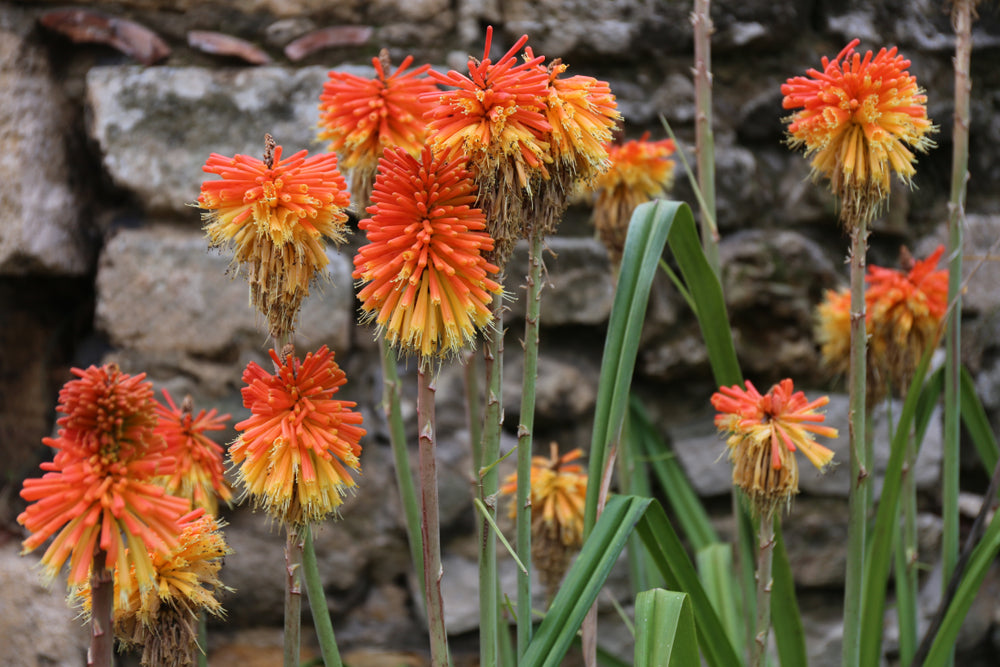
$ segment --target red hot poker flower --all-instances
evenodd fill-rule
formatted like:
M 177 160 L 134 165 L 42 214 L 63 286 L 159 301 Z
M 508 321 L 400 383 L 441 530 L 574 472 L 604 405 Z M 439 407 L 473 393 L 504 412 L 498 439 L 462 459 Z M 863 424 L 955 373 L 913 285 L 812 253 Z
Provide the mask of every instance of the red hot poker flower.
M 223 431 L 230 414 L 218 415 L 214 408 L 208 412 L 201 410 L 195 417 L 190 397 L 186 397 L 179 409 L 167 390 L 162 390 L 166 405 L 156 403 L 156 411 L 159 421 L 155 431 L 165 439 L 168 453 L 176 460 L 176 467 L 172 475 L 164 478 L 164 485 L 170 494 L 184 497 L 192 501 L 194 506 L 204 508 L 213 516 L 218 515 L 218 498 L 229 504 L 233 494 L 224 478 L 223 459 L 223 448 L 205 435 L 206 431 Z
M 399 149 L 388 149 L 382 160 L 368 212 L 373 216 L 358 225 L 367 234 L 368 244 L 360 248 L 354 260 L 354 279 L 367 282 L 358 293 L 365 318 L 374 320 L 389 342 L 403 350 L 416 352 L 424 358 L 459 351 L 492 317 L 492 294 L 501 292 L 501 286 L 489 277 L 499 269 L 485 260 L 482 253 L 493 249 L 493 241 L 485 231 L 486 223 L 481 210 L 472 207 L 476 200 L 476 188 L 462 160 L 447 161 L 426 148 L 419 161 Z
M 367 193 L 362 196 L 362 188 L 369 190 L 380 157 L 385 147 L 398 146 L 414 157 L 418 156 L 426 142 L 427 126 L 424 116 L 432 105 L 429 101 L 438 90 L 430 80 L 422 77 L 431 67 L 425 64 L 406 73 L 414 58 L 408 55 L 391 74 L 387 50 L 371 61 L 376 71 L 376 78 L 365 78 L 344 72 L 330 71 L 320 98 L 320 139 L 330 141 L 329 150 L 339 155 L 341 168 L 351 172 L 352 194 L 356 206 L 363 206 Z
M 784 379 L 762 396 L 750 381 L 745 382 L 745 390 L 736 386 L 720 388 L 711 398 L 712 405 L 719 412 L 714 421 L 721 432 L 728 434 L 729 459 L 734 463 L 733 482 L 744 490 L 762 516 L 766 516 L 781 502 L 787 503 L 798 490 L 798 465 L 793 453 L 800 450 L 821 472 L 832 461 L 833 452 L 815 441 L 815 436 L 837 437 L 837 429 L 819 425 L 825 417 L 816 410 L 830 401 L 825 396 L 810 402 L 802 391 L 794 392 L 792 379 Z
M 212 153 L 203 170 L 221 176 L 221 180 L 203 182 L 198 202 L 204 210 L 205 230 L 214 247 L 233 245 L 235 252 L 233 262 L 244 266 L 251 291 L 251 303 L 268 318 L 272 335 L 280 339 L 290 333 L 302 301 L 309 293 L 309 286 L 315 275 L 329 263 L 323 239 L 339 244 L 346 240 L 348 196 L 345 182 L 338 170 L 336 155 L 328 154 L 306 157 L 306 150 L 282 160 L 282 150 L 268 137 L 268 147 L 264 162 L 245 155 L 227 157 Z
M 272 375 L 251 361 L 244 372 L 243 404 L 252 411 L 251 417 L 237 424 L 236 429 L 242 433 L 230 448 L 229 453 L 247 493 L 274 518 L 291 525 L 300 525 L 322 519 L 340 507 L 345 490 L 356 486 L 348 469 L 360 471 L 361 438 L 364 434 L 361 414 L 351 410 L 357 403 L 333 399 L 334 394 L 347 382 L 345 374 L 334 361 L 334 353 L 324 346 L 299 361 L 290 350 L 283 362 L 273 349 L 269 352 L 277 370 Z
M 915 173 L 913 149 L 924 152 L 934 145 L 927 135 L 935 130 L 926 113 L 926 98 L 913 76 L 906 72 L 911 62 L 897 54 L 897 48 L 862 55 L 854 51 L 860 40 L 854 39 L 831 61 L 825 57 L 821 60 L 823 71 L 807 70 L 807 76 L 792 77 L 781 87 L 784 109 L 801 109 L 788 118 L 790 142 L 793 147 L 804 146 L 807 155 L 812 155 L 813 174 L 829 178 L 832 190 L 850 207 L 854 207 L 865 220 L 870 219 L 889 192 L 890 173 L 894 171 L 907 183 Z
M 145 375 L 125 375 L 114 365 L 72 370 L 78 379 L 68 382 L 61 391 L 58 409 L 66 415 L 59 419 L 59 437 L 42 441 L 57 450 L 54 460 L 40 465 L 46 473 L 40 478 L 25 480 L 20 496 L 31 503 L 17 520 L 32 533 L 24 542 L 25 553 L 56 536 L 41 559 L 48 577 L 54 577 L 68 558 L 70 562 L 69 585 L 76 588 L 87 583 L 97 548 L 105 551 L 107 569 L 134 567 L 141 586 L 152 585 L 154 573 L 148 550 L 166 555 L 176 544 L 180 530 L 177 520 L 191 508 L 187 500 L 171 496 L 153 480 L 172 471 L 174 461 L 166 455 L 165 442 L 152 431 L 156 421 L 151 382 L 143 382 Z

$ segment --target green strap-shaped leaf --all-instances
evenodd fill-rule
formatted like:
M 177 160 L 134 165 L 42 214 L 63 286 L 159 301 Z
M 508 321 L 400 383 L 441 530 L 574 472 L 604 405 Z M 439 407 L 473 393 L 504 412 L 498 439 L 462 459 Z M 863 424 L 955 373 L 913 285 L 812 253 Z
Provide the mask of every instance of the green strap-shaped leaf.
M 523 667 L 555 667 L 560 664 L 590 608 L 594 602 L 610 571 L 626 544 L 629 536 L 652 500 L 627 496 L 617 496 L 610 500 L 573 565 L 570 569 L 551 604 L 549 610 L 529 644 L 519 664 Z
M 633 531 L 637 530 L 650 554 L 652 560 L 671 589 L 687 593 L 690 597 L 695 623 L 695 631 L 701 652 L 711 667 L 731 667 L 741 664 L 684 548 L 659 503 L 653 499 L 630 496 L 616 496 L 611 498 L 570 570 L 520 662 L 520 667 L 555 667 L 560 664 L 613 566 Z
M 962 420 L 973 441 L 988 476 L 995 469 L 1000 453 L 994 433 L 983 407 L 976 392 L 973 380 L 967 369 L 962 366 L 960 381 L 960 409 Z
M 636 639 L 634 664 L 646 667 L 686 667 L 699 664 L 699 658 L 691 602 L 686 594 L 658 589 L 652 589 L 638 594 L 635 604 L 635 619 Z
M 941 626 L 923 663 L 924 667 L 936 667 L 950 664 L 957 637 L 966 616 L 982 584 L 1000 549 L 1000 512 L 996 512 L 993 517 L 982 539 L 973 551 L 954 598 L 948 608 Z
M 696 551 L 696 563 L 704 587 L 716 610 L 733 645 L 742 648 L 744 641 L 744 627 L 741 621 L 742 615 L 739 606 L 739 590 L 737 589 L 731 545 L 717 542 Z
M 911 431 L 921 393 L 920 389 L 926 376 L 931 356 L 929 349 L 915 371 L 890 446 L 890 454 L 884 479 L 874 527 L 870 534 L 872 538 L 866 557 L 862 598 L 862 614 L 860 644 L 860 665 L 876 665 L 880 663 L 884 611 L 889 567 L 893 560 L 892 553 L 895 523 L 898 519 L 897 511 L 901 488 L 901 478 L 907 440 Z
M 783 667 L 793 667 L 808 664 L 804 630 L 800 616 L 793 578 L 783 538 L 783 534 L 780 522 L 775 520 L 775 547 L 773 555 L 772 572 L 771 616 L 780 662 Z

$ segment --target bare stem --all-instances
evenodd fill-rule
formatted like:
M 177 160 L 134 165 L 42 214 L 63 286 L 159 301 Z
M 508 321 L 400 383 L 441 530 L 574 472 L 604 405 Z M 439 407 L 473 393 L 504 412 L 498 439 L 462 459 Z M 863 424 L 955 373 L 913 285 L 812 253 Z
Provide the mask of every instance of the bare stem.
M 428 361 L 421 361 L 418 371 L 417 415 L 419 438 L 419 459 L 421 494 L 424 579 L 428 626 L 430 638 L 432 667 L 447 667 L 449 663 L 447 636 L 444 618 L 443 600 L 440 586 L 443 573 L 441 559 L 438 496 L 435 450 L 436 444 L 434 395 L 436 390 Z
M 495 464 L 499 458 L 499 448 L 503 417 L 502 405 L 503 331 L 503 306 L 502 295 L 496 294 L 493 303 L 493 328 L 488 331 L 484 350 L 486 389 L 486 399 L 479 479 L 480 499 L 494 519 L 496 515 L 496 498 L 499 488 L 499 475 Z M 480 541 L 479 566 L 480 624 L 480 665 L 497 665 L 498 646 L 497 631 L 499 621 L 498 598 L 497 556 L 493 531 L 485 518 L 479 521 L 478 534 Z
M 943 521 L 942 552 L 943 581 L 945 587 L 956 567 L 959 545 L 959 513 L 958 509 L 960 424 L 959 401 L 961 366 L 961 291 L 964 212 L 968 164 L 971 79 L 969 75 L 972 43 L 971 30 L 975 0 L 954 0 L 952 17 L 956 40 L 956 52 L 954 60 L 955 80 L 955 110 L 953 132 L 953 157 L 949 217 L 948 262 L 949 272 L 948 303 L 952 304 L 946 327 L 945 397 L 944 436 L 942 478 L 942 517 Z
M 530 236 L 529 271 L 527 282 L 522 393 L 518 434 L 517 475 L 517 551 L 523 561 L 530 563 L 532 511 L 530 499 L 532 454 L 539 339 L 539 320 L 542 283 L 542 236 L 535 224 Z M 531 605 L 532 601 L 530 572 L 518 572 L 517 607 L 518 611 L 517 634 L 518 658 L 522 657 L 530 641 L 532 633 Z
M 766 663 L 766 652 L 771 625 L 770 610 L 771 591 L 773 586 L 772 567 L 775 539 L 774 527 L 775 517 L 771 511 L 759 518 L 756 582 L 756 600 L 757 604 L 756 627 L 751 659 L 751 667 L 760 667 Z
M 91 642 L 88 654 L 88 667 L 112 667 L 114 638 L 113 625 L 113 612 L 114 584 L 112 571 L 106 568 L 106 552 L 99 548 L 95 552 L 93 568 L 90 576 L 91 596 Z
M 851 483 L 849 494 L 848 549 L 845 582 L 844 637 L 842 664 L 846 667 L 857 665 L 859 660 L 864 562 L 866 546 L 868 496 L 870 483 L 865 443 L 867 414 L 866 403 L 867 359 L 865 288 L 865 273 L 868 230 L 866 220 L 846 220 L 845 225 L 851 234 L 850 274 L 851 292 L 850 333 L 851 342 L 849 375 L 850 403 L 849 426 Z M 855 210 L 845 205 L 841 212 Z
M 718 246 L 719 238 L 716 222 L 715 189 L 714 138 L 712 128 L 712 106 L 711 35 L 714 29 L 710 16 L 710 0 L 695 0 L 691 19 L 693 28 L 695 61 L 693 71 L 695 88 L 696 124 L 696 151 L 699 187 L 703 197 L 703 207 L 700 218 L 700 223 L 703 247 L 707 261 L 718 277 L 720 270 L 720 263 Z
M 290 524 L 286 526 L 286 542 L 285 553 L 286 581 L 284 607 L 284 667 L 298 667 L 300 660 L 301 630 L 301 600 L 302 596 L 301 577 L 303 549 L 303 543 L 299 527 Z

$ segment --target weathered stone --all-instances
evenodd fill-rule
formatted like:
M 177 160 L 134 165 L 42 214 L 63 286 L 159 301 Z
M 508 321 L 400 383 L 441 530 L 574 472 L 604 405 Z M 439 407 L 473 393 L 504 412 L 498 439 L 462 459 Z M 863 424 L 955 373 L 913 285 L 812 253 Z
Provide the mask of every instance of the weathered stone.
M 148 68 L 122 67 L 94 67 L 87 74 L 87 98 L 91 113 L 90 133 L 102 150 L 106 170 L 117 185 L 135 194 L 148 210 L 181 214 L 194 222 L 196 218 L 187 206 L 197 200 L 201 182 L 217 178 L 202 172 L 202 166 L 212 152 L 230 156 L 239 153 L 261 158 L 265 133 L 270 133 L 283 148 L 284 158 L 303 148 L 314 152 L 326 149 L 316 138 L 319 97 L 329 69 L 317 66 L 298 69 L 263 67 L 213 71 L 200 68 Z M 342 68 L 368 76 L 369 67 Z
M 61 577 L 46 588 L 39 582 L 38 555 L 19 556 L 19 542 L 9 541 L 0 545 L 0 588 L 3 592 L 4 603 L 0 608 L 0 637 L 5 638 L 0 644 L 0 663 L 9 667 L 78 667 L 86 663 L 86 648 L 89 643 L 89 632 L 86 625 L 79 617 L 79 610 L 67 605 L 65 580 Z
M 262 316 L 247 305 L 248 288 L 241 279 L 226 276 L 229 260 L 216 251 L 209 251 L 203 233 L 162 226 L 143 229 L 122 230 L 107 244 L 101 258 L 97 281 L 97 325 L 119 347 L 151 352 L 181 351 L 193 355 L 213 356 L 245 342 L 257 348 L 266 335 Z M 295 339 L 301 349 L 313 349 L 324 343 L 339 351 L 348 348 L 353 317 L 353 294 L 348 257 L 330 249 L 328 269 L 334 285 L 318 283 L 303 306 Z
M 30 16 L 6 3 L 0 9 L 0 86 L 5 92 L 0 98 L 0 175 L 0 209 L 4 212 L 0 230 L 0 275 L 42 274 L 83 275 L 92 264 L 95 253 L 92 242 L 82 228 L 84 200 L 77 189 L 67 146 L 78 145 L 70 134 L 73 128 L 72 110 L 55 82 L 44 49 L 30 37 L 33 24 Z
M 613 290 L 607 253 L 596 238 L 563 238 L 556 236 L 547 240 L 546 245 L 550 251 L 543 254 L 544 267 L 540 322 L 543 326 L 586 325 L 600 324 L 608 319 L 613 301 Z M 527 243 L 522 241 L 517 246 L 507 267 L 505 289 L 515 297 L 505 318 L 507 323 L 524 322 L 526 292 L 524 287 L 528 270 Z

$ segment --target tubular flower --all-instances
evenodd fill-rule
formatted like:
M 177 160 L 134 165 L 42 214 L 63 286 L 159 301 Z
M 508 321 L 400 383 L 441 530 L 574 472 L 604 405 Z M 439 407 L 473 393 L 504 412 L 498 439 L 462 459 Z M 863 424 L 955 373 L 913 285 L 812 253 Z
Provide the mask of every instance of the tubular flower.
M 291 332 L 303 299 L 308 295 L 310 281 L 329 263 L 324 244 L 324 237 L 339 245 L 345 241 L 347 215 L 343 210 L 350 204 L 345 181 L 339 172 L 335 154 L 326 154 L 309 157 L 301 151 L 286 159 L 281 159 L 281 150 L 268 135 L 264 162 L 242 154 L 229 158 L 213 153 L 202 170 L 221 176 L 222 180 L 203 182 L 198 202 L 204 210 L 205 230 L 214 247 L 232 245 L 235 251 L 232 263 L 242 265 L 250 285 L 251 302 L 268 320 L 272 336 L 280 340 Z
M 534 203 L 541 225 L 541 233 L 546 235 L 555 233 L 557 224 L 568 204 L 569 197 L 582 186 L 592 186 L 596 177 L 608 171 L 611 165 L 608 148 L 617 124 L 621 119 L 614 96 L 607 83 L 588 76 L 559 77 L 568 69 L 567 65 L 556 59 L 546 67 L 537 66 L 547 74 L 546 120 L 552 128 L 548 137 L 552 162 L 548 169 L 550 178 L 539 185 L 540 197 Z M 533 59 L 531 48 L 526 48 L 526 58 Z
M 156 418 L 151 383 L 143 381 L 145 374 L 130 376 L 112 365 L 71 370 L 78 379 L 67 382 L 60 392 L 58 438 L 44 438 L 43 443 L 57 450 L 53 461 L 40 464 L 45 473 L 41 478 L 25 480 L 20 496 L 31 504 L 16 519 L 32 533 L 23 543 L 24 552 L 30 552 L 55 535 L 41 560 L 47 577 L 52 579 L 70 558 L 69 586 L 74 589 L 87 582 L 98 548 L 106 553 L 106 567 L 135 568 L 137 584 L 145 588 L 153 583 L 153 567 L 147 549 L 163 555 L 176 545 L 179 532 L 178 519 L 191 508 L 187 500 L 171 496 L 153 480 L 172 471 L 175 462 L 166 455 L 166 444 L 154 432 Z M 122 589 L 119 594 L 126 595 L 131 591 Z
M 552 443 L 550 458 L 538 456 L 532 458 L 530 501 L 532 509 L 532 558 L 549 592 L 551 598 L 565 573 L 573 553 L 581 547 L 582 543 L 587 477 L 578 461 L 584 455 L 581 449 L 575 449 L 559 457 L 557 444 Z M 500 493 L 514 495 L 517 489 L 517 473 L 507 477 Z M 515 518 L 518 510 L 516 500 L 512 498 L 509 509 L 510 518 Z
M 876 56 L 870 50 L 863 56 L 853 50 L 861 40 L 854 39 L 831 61 L 823 56 L 821 72 L 810 68 L 806 76 L 791 77 L 781 88 L 784 109 L 800 109 L 787 119 L 790 145 L 805 148 L 807 155 L 812 155 L 813 175 L 829 178 L 833 192 L 841 198 L 848 219 L 870 221 L 889 192 L 891 171 L 908 184 L 915 173 L 913 149 L 924 152 L 934 145 L 928 135 L 936 129 L 926 115 L 926 97 L 907 70 L 911 62 L 897 54 L 897 48 L 881 49 Z
M 915 261 L 904 248 L 901 262 L 906 272 L 870 265 L 867 277 L 866 303 L 867 311 L 867 326 L 870 336 L 870 359 L 880 379 L 888 382 L 899 391 L 905 391 L 916 367 L 925 351 L 936 346 L 939 340 L 940 324 L 947 310 L 948 271 L 935 269 L 945 247 L 940 245 L 926 260 Z
M 537 57 L 518 64 L 515 55 L 528 41 L 524 35 L 494 64 L 489 58 L 493 29 L 488 27 L 483 59 L 478 61 L 470 57 L 468 77 L 453 70 L 446 74 L 430 71 L 429 76 L 451 90 L 430 94 L 426 97 L 433 105 L 428 114 L 431 145 L 436 153 L 452 160 L 465 155 L 479 190 L 480 201 L 490 226 L 489 233 L 496 243 L 495 263 L 504 266 L 517 240 L 525 236 L 524 225 L 530 205 L 533 179 L 549 177 L 546 164 L 550 162 L 548 136 L 552 129 L 545 117 L 547 94 L 547 73 L 537 66 L 544 58 Z
M 398 68 L 389 75 L 391 66 L 387 51 L 383 50 L 372 62 L 376 72 L 375 78 L 370 79 L 343 72 L 330 71 L 320 98 L 320 140 L 330 140 L 329 151 L 339 154 L 341 168 L 351 172 L 351 193 L 356 206 L 362 209 L 370 192 L 378 161 L 385 147 L 396 146 L 417 157 L 426 141 L 427 131 L 424 116 L 431 106 L 429 100 L 438 89 L 431 81 L 420 77 L 430 69 L 430 65 L 423 65 L 409 72 L 404 72 L 413 62 L 412 56 L 407 56 Z
M 115 586 L 128 588 L 132 593 L 123 600 L 116 600 L 114 611 L 114 626 L 116 637 L 127 645 L 142 645 L 142 665 L 156 666 L 185 667 L 196 664 L 198 615 L 203 611 L 221 617 L 226 613 L 216 598 L 216 591 L 229 590 L 218 577 L 225 556 L 232 553 L 225 541 L 219 520 L 199 509 L 181 518 L 182 531 L 177 546 L 166 555 L 151 553 L 155 574 L 155 585 L 144 590 L 135 584 L 135 570 L 115 570 Z M 89 587 L 85 587 L 77 593 L 86 614 L 90 612 L 91 596 Z
M 620 144 L 610 144 L 608 148 L 610 167 L 606 172 L 597 176 L 594 186 L 597 195 L 594 204 L 592 221 L 614 264 L 618 264 L 622 255 L 629 222 L 636 207 L 643 203 L 666 195 L 673 186 L 675 163 L 671 158 L 676 149 L 673 140 L 649 141 L 649 133 L 645 133 L 639 140 L 630 140 Z
M 493 249 L 493 241 L 485 231 L 486 222 L 480 209 L 471 208 L 476 199 L 476 188 L 462 160 L 447 161 L 443 156 L 434 156 L 430 148 L 425 148 L 419 161 L 400 149 L 387 149 L 380 166 L 368 212 L 373 216 L 360 222 L 359 227 L 367 233 L 368 244 L 360 248 L 354 259 L 354 278 L 365 283 L 358 294 L 364 319 L 374 321 L 391 344 L 426 358 L 457 351 L 474 338 L 476 329 L 484 327 L 492 320 L 492 294 L 502 292 L 501 286 L 489 277 L 499 270 L 480 254 Z
M 193 416 L 193 406 L 190 396 L 186 397 L 181 408 L 177 407 L 167 390 L 162 390 L 166 405 L 156 402 L 156 411 L 159 421 L 155 430 L 166 441 L 168 453 L 176 460 L 176 468 L 172 474 L 161 480 L 169 494 L 187 498 L 196 507 L 204 508 L 213 516 L 218 514 L 218 498 L 229 504 L 233 494 L 224 478 L 223 461 L 223 448 L 206 436 L 204 432 L 223 430 L 230 414 L 218 415 L 214 408 L 208 412 L 201 410 L 197 416 Z
M 846 288 L 838 290 L 827 290 L 824 301 L 817 307 L 815 322 L 815 332 L 817 340 L 821 346 L 821 354 L 824 365 L 835 374 L 843 374 L 847 372 L 849 364 L 850 340 L 850 306 L 851 298 L 850 291 Z
M 253 414 L 235 426 L 242 433 L 230 447 L 229 453 L 246 492 L 275 519 L 296 527 L 322 519 L 340 507 L 345 490 L 356 485 L 348 470 L 360 471 L 360 438 L 365 434 L 360 413 L 353 412 L 354 402 L 336 400 L 332 397 L 346 381 L 345 374 L 334 361 L 334 353 L 324 345 L 300 362 L 289 345 L 283 362 L 273 349 L 269 352 L 277 370 L 273 375 L 251 361 L 244 372 L 243 404 Z
M 771 388 L 765 395 L 761 395 L 749 380 L 745 382 L 745 390 L 737 386 L 723 387 L 711 397 L 712 406 L 719 412 L 714 421 L 721 432 L 728 434 L 729 459 L 733 462 L 733 482 L 746 493 L 757 512 L 766 518 L 780 504 L 789 504 L 792 495 L 798 493 L 798 465 L 793 453 L 799 449 L 812 464 L 822 471 L 832 462 L 833 452 L 815 441 L 815 436 L 837 437 L 837 429 L 820 425 L 825 416 L 815 411 L 830 401 L 824 396 L 809 403 L 802 391 L 794 392 L 792 379 L 785 379 Z

